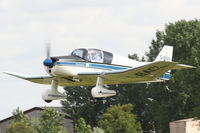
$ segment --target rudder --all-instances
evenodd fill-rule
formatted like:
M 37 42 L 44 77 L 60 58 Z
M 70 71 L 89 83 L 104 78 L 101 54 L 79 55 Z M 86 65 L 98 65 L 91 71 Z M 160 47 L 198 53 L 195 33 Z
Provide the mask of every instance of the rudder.
M 156 58 L 155 61 L 172 61 L 173 51 L 173 46 L 164 45 L 164 46 Z M 165 73 L 165 74 L 160 77 L 161 80 L 169 80 L 170 78 L 170 71 L 171 73 L 170 69 L 169 71 Z

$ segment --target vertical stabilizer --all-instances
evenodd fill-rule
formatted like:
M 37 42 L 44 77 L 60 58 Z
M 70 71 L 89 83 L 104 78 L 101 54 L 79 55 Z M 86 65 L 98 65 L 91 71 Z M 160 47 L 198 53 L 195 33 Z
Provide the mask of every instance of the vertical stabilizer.
M 169 46 L 165 45 L 160 52 L 156 58 L 155 61 L 172 61 L 173 50 L 173 46 Z M 170 69 L 169 71 L 165 73 L 165 74 L 160 77 L 161 80 L 169 80 L 171 76 L 170 75 L 170 71 L 171 73 Z
M 173 46 L 169 46 L 165 45 L 160 52 L 156 58 L 155 61 L 172 61 L 173 50 Z

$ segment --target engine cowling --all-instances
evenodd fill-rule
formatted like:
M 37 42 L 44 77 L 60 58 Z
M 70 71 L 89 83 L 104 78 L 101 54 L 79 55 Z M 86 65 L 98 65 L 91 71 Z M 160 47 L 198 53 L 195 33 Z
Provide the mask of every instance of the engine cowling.
M 96 85 L 98 86 L 94 86 L 96 87 L 92 88 L 91 93 L 94 98 L 99 98 L 112 96 L 116 95 L 116 91 L 112 90 L 105 89 L 104 87 L 100 86 Z

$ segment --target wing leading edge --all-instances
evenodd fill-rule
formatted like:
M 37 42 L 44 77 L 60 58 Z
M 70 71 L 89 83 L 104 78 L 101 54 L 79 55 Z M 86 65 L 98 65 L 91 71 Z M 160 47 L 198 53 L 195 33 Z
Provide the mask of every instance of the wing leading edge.
M 18 78 L 29 81 L 34 83 L 43 84 L 51 84 L 52 80 L 56 80 L 58 81 L 58 85 L 61 86 L 90 86 L 95 85 L 96 81 L 96 77 L 95 79 L 90 77 L 88 78 L 86 77 L 83 81 L 79 82 L 71 81 L 73 80 L 68 77 L 61 77 L 45 76 L 29 76 L 21 74 L 10 72 L 6 72 L 8 71 L 4 72 L 2 73 L 4 73 Z M 87 82 L 90 81 L 92 82 Z

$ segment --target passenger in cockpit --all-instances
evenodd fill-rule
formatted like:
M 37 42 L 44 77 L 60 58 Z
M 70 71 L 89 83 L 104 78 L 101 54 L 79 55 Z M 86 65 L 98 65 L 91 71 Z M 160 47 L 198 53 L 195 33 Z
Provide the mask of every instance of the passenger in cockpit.
M 97 61 L 101 61 L 102 58 L 101 51 L 93 50 L 91 52 L 91 60 Z

